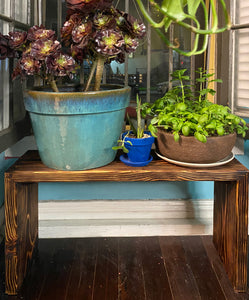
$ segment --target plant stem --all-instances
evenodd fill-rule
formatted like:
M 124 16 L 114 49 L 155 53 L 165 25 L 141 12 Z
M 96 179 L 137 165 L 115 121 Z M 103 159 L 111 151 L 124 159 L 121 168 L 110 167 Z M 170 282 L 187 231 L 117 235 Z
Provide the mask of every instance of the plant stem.
M 103 74 L 105 58 L 103 56 L 99 56 L 97 60 L 97 65 L 95 79 L 94 91 L 98 91 L 100 90 L 100 86 Z
M 93 78 L 94 73 L 97 65 L 97 61 L 93 61 L 89 77 L 87 81 L 87 82 L 84 92 L 85 90 L 85 92 L 89 90 L 90 85 Z
M 54 92 L 59 92 L 56 82 L 53 78 L 50 82 L 51 87 Z
M 185 95 L 183 81 L 181 76 L 180 74 L 180 78 L 178 79 L 180 79 L 180 83 L 182 92 L 182 100 L 184 104 L 185 101 Z

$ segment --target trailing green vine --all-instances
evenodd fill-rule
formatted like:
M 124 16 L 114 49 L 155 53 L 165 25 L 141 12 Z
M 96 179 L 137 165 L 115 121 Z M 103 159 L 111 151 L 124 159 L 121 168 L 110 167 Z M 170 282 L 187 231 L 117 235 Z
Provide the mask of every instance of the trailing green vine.
M 209 7 L 207 7 L 204 0 L 162 0 L 159 5 L 155 0 L 150 0 L 151 6 L 155 8 L 161 17 L 161 20 L 158 22 L 153 19 L 149 11 L 145 7 L 142 0 L 136 0 L 144 17 L 155 30 L 166 44 L 166 45 L 182 55 L 189 56 L 200 54 L 206 50 L 208 42 L 208 35 L 223 32 L 231 27 L 230 19 L 224 0 L 218 0 L 224 16 L 225 23 L 222 27 L 218 28 L 218 15 L 215 0 L 210 0 L 210 13 L 209 11 Z M 184 51 L 180 49 L 175 45 L 171 43 L 166 34 L 168 31 L 169 27 L 173 22 L 184 28 L 194 33 L 195 37 L 193 43 L 193 48 L 189 51 Z M 198 8 L 202 9 L 204 17 L 204 25 L 201 29 L 201 24 L 197 17 Z M 203 37 L 202 45 L 199 45 L 199 38 L 201 34 Z M 212 16 L 212 22 L 210 22 L 210 16 Z

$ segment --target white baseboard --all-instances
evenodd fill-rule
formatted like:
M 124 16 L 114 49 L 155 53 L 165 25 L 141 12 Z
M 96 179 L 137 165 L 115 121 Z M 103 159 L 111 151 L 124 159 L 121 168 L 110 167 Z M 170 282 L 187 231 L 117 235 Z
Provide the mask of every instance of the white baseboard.
M 144 236 L 167 235 L 175 235 L 212 234 L 213 208 L 213 200 L 100 200 L 82 201 L 39 201 L 39 237 L 44 238 L 85 237 L 108 236 Z

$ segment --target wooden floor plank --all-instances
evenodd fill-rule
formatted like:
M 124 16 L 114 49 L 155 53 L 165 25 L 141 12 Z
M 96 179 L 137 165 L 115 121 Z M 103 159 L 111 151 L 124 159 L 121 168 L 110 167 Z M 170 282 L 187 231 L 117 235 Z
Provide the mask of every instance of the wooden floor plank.
M 148 237 L 144 238 L 140 238 L 139 241 L 141 244 L 141 253 L 143 274 L 145 285 L 145 292 L 147 299 L 168 300 L 173 299 L 166 271 L 164 265 L 164 261 L 159 243 L 158 237 Z
M 199 300 L 201 299 L 198 287 L 192 271 L 190 267 L 186 261 L 185 252 L 183 246 L 179 237 L 160 237 L 159 239 L 162 252 L 165 263 L 165 268 L 166 268 L 174 300 Z
M 225 295 L 224 295 L 219 283 L 216 278 L 216 276 L 208 258 L 202 242 L 202 239 L 198 236 L 194 236 L 190 237 L 182 237 L 181 240 L 185 251 L 187 264 L 189 264 L 193 273 L 198 286 L 199 292 L 202 300 L 226 300 Z
M 119 260 L 118 265 L 119 263 L 118 283 L 119 291 L 119 295 L 118 300 L 146 300 L 145 291 L 144 280 L 142 266 L 142 262 L 140 253 L 141 249 L 140 250 L 141 244 L 139 238 L 119 238 L 119 246 L 118 250 Z
M 94 287 L 94 282 L 95 272 L 97 260 L 97 255 L 99 239 L 85 238 L 87 239 L 77 239 L 75 245 L 75 257 L 72 266 L 72 272 L 71 270 L 68 286 L 65 297 L 65 299 L 78 299 L 91 300 L 92 298 Z
M 38 246 L 38 253 L 34 260 L 30 271 L 18 296 L 8 296 L 4 294 L 4 247 L 0 244 L 0 300 L 105 300 L 193 300 L 197 299 L 234 300 L 249 300 L 249 293 L 235 293 L 232 288 L 222 264 L 212 242 L 212 237 L 189 236 L 185 237 L 169 237 L 107 238 L 61 239 L 40 239 Z
M 49 239 L 44 239 L 40 244 L 38 240 L 37 248 L 35 249 L 33 262 L 30 271 L 26 277 L 23 285 L 20 292 L 21 296 L 26 300 L 36 300 L 40 299 L 44 286 L 46 289 L 46 282 L 53 263 L 52 254 L 57 251 L 61 244 L 60 240 L 56 241 Z
M 42 290 L 38 299 L 39 300 L 60 300 L 65 299 L 65 294 L 67 293 L 68 285 L 69 280 L 73 262 L 75 258 L 75 245 L 76 239 L 55 239 L 56 246 L 54 248 L 53 252 L 51 252 L 49 264 L 50 264 L 49 272 L 47 273 L 47 277 Z
M 94 283 L 93 299 L 96 300 L 100 299 L 105 300 L 118 300 L 118 240 L 111 238 L 104 238 L 100 240 L 99 239 L 96 267 Z
M 220 258 L 212 242 L 212 237 L 210 236 L 202 236 L 201 238 L 208 257 L 213 268 L 219 283 L 226 298 L 226 299 L 231 300 L 247 300 L 249 297 L 245 295 L 238 293 L 235 294 L 232 286 L 229 280 Z

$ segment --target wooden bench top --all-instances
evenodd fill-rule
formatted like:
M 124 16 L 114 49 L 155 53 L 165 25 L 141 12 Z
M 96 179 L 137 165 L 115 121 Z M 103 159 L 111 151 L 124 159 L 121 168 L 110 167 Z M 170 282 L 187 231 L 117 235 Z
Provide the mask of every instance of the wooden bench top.
M 24 156 L 17 160 L 17 161 L 5 174 L 6 178 L 11 178 L 18 182 L 74 182 L 97 181 L 173 181 L 232 181 L 237 180 L 242 176 L 249 172 L 248 169 L 235 159 L 225 165 L 211 168 L 193 168 L 177 166 L 160 159 L 155 155 L 153 155 L 155 159 L 148 165 L 143 167 L 130 167 L 121 162 L 118 157 L 111 163 L 102 167 L 89 170 L 77 171 L 64 171 L 56 170 L 46 167 L 41 161 L 37 151 L 28 151 Z

